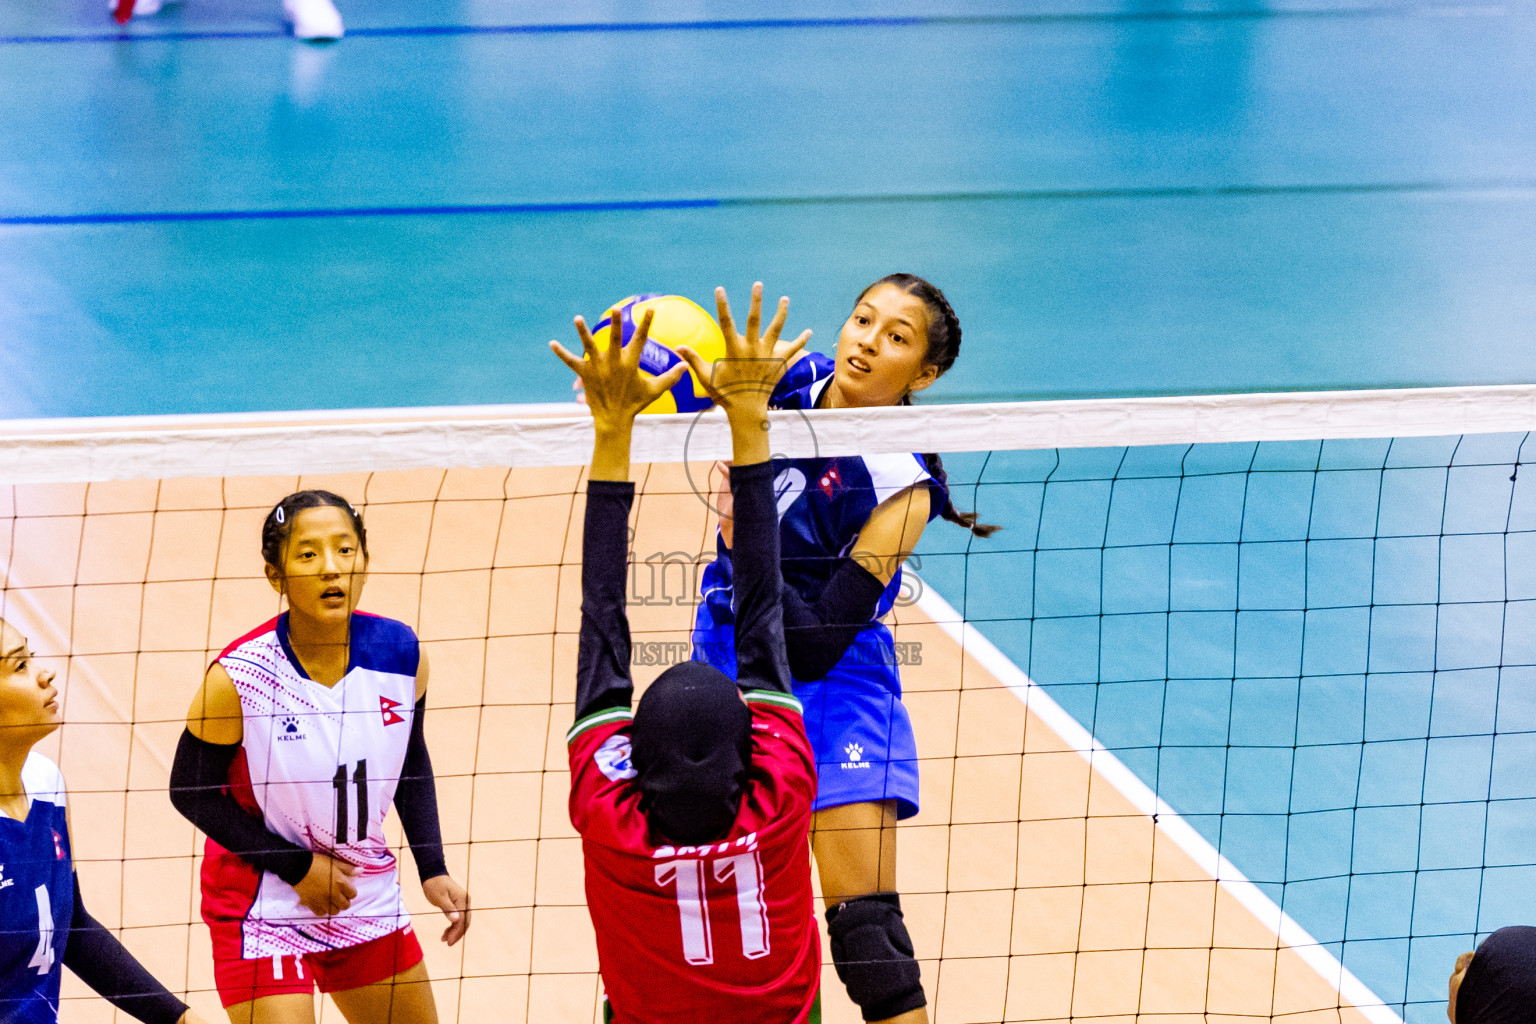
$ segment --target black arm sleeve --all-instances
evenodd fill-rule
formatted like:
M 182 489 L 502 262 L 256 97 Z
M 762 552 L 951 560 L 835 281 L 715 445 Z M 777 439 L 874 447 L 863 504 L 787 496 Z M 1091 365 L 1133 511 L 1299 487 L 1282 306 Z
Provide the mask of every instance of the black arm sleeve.
M 871 620 L 886 586 L 855 559 L 846 557 L 815 602 L 807 602 L 787 583 L 783 586 L 784 621 L 790 668 L 796 680 L 809 683 L 825 678 Z
M 170 784 L 170 800 L 178 811 L 213 840 L 261 870 L 271 872 L 292 886 L 304 878 L 312 861 L 311 852 L 268 830 L 261 820 L 244 810 L 226 790 L 229 769 L 240 748 L 239 744 L 217 745 L 202 741 L 184 729 L 173 761 Z
M 763 689 L 789 693 L 792 681 L 786 655 L 781 589 L 779 522 L 772 488 L 773 474 L 771 463 L 767 462 L 731 467 L 730 477 L 733 499 L 733 555 L 736 610 L 735 633 L 739 686 L 743 689 Z
M 424 733 L 426 699 L 425 695 L 416 702 L 408 747 L 394 801 L 415 860 L 421 881 L 447 874 L 442 841 L 434 775 Z
M 625 604 L 628 550 L 628 520 L 635 489 L 630 481 L 588 481 L 583 540 L 581 623 L 578 653 L 576 707 L 575 717 L 578 721 L 598 711 L 631 705 L 633 688 L 630 672 L 630 634 Z
M 189 1007 L 171 993 L 143 967 L 115 936 L 91 916 L 84 907 L 77 875 L 74 881 L 74 910 L 63 958 L 64 964 L 94 990 L 116 1007 L 146 1024 L 176 1024 Z

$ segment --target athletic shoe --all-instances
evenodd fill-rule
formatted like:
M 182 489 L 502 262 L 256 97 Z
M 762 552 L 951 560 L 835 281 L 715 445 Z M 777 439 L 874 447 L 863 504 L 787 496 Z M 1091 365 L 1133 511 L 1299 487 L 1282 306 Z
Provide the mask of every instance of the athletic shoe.
M 306 40 L 333 40 L 342 38 L 344 31 L 342 18 L 331 0 L 283 0 L 283 9 L 286 20 L 292 25 L 293 34 L 296 38 Z

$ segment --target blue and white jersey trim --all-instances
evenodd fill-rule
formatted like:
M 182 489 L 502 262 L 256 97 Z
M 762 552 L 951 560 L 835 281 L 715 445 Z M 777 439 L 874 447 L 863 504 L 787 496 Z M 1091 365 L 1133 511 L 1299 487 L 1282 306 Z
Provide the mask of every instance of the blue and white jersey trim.
M 24 788 L 30 800 L 47 802 L 61 808 L 66 806 L 65 786 L 61 771 L 51 759 L 33 750 L 27 757 L 21 775 Z
M 903 490 L 932 478 L 920 460 L 913 454 L 893 453 L 861 456 L 862 462 L 869 475 L 875 496 L 875 504 L 879 505 Z

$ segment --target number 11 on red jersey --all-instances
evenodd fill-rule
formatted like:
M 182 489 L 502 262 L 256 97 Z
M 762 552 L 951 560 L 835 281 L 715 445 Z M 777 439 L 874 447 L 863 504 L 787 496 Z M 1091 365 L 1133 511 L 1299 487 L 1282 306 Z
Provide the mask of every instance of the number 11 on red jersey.
M 679 913 L 684 956 L 689 964 L 703 965 L 714 963 L 713 940 L 707 901 L 707 885 L 710 875 L 719 883 L 734 879 L 743 957 L 750 960 L 768 955 L 771 949 L 767 909 L 762 898 L 762 866 L 754 835 L 748 838 L 751 847 L 742 852 L 710 859 L 672 859 L 655 865 L 655 882 L 662 887 L 674 887 Z M 686 846 L 678 852 L 691 850 Z

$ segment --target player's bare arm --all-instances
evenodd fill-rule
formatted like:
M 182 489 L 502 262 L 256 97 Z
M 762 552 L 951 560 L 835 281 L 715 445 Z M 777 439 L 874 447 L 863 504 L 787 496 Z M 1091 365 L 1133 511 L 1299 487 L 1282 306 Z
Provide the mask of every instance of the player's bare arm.
M 911 555 L 929 520 L 931 496 L 927 483 L 920 483 L 899 492 L 879 505 L 870 515 L 854 543 L 851 557 L 862 565 L 883 584 L 888 584 L 905 561 Z
M 243 714 L 238 694 L 224 666 L 214 662 L 206 672 L 204 681 L 192 700 L 187 719 L 187 728 L 198 740 L 223 746 L 238 744 L 243 741 Z

